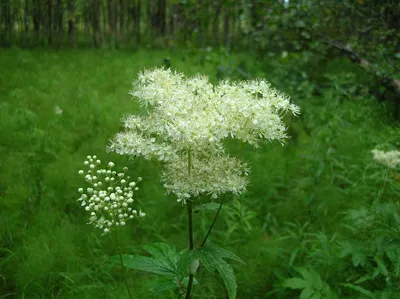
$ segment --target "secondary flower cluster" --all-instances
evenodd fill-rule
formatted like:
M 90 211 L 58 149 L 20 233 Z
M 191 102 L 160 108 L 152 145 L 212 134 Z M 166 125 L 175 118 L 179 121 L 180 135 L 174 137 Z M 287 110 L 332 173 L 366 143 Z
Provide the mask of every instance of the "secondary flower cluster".
M 172 163 L 166 163 L 162 178 L 165 187 L 168 193 L 173 193 L 177 196 L 179 201 L 191 198 L 192 196 L 196 197 L 202 194 L 210 194 L 213 199 L 217 198 L 221 194 L 228 192 L 238 195 L 245 191 L 248 181 L 246 177 L 249 171 L 246 164 L 233 157 L 225 156 L 212 156 L 208 161 L 192 156 L 192 169 L 189 177 L 187 170 L 187 161 L 182 159 L 178 159 Z
M 118 172 L 112 169 L 115 167 L 114 162 L 109 162 L 106 168 L 100 168 L 101 161 L 95 156 L 87 156 L 87 160 L 83 163 L 87 168 L 86 173 L 83 169 L 78 172 L 92 186 L 85 189 L 79 187 L 78 192 L 82 194 L 78 200 L 85 209 L 90 213 L 89 224 L 93 224 L 97 227 L 103 230 L 104 235 L 112 230 L 114 226 L 124 226 L 127 220 L 137 217 L 144 217 L 145 213 L 134 209 L 130 206 L 134 201 L 134 192 L 139 190 L 135 181 L 130 181 L 130 177 L 125 175 L 128 169 L 127 167 L 123 167 L 123 172 Z M 141 181 L 140 176 L 136 181 Z
M 153 69 L 140 73 L 131 93 L 142 105 L 148 108 L 145 116 L 134 115 L 124 118 L 125 132 L 118 134 L 110 144 L 109 150 L 132 156 L 142 156 L 147 159 L 156 159 L 165 163 L 165 169 L 163 177 L 165 188 L 178 196 L 178 202 L 203 193 L 211 194 L 214 198 L 225 192 L 239 194 L 245 190 L 247 182 L 243 175 L 247 174 L 247 169 L 240 161 L 225 154 L 223 140 L 229 137 L 241 140 L 257 147 L 262 139 L 283 141 L 287 136 L 282 117 L 286 112 L 299 113 L 299 108 L 290 102 L 288 97 L 271 87 L 269 83 L 263 80 L 256 80 L 234 83 L 223 81 L 214 87 L 205 76 L 186 78 L 182 74 L 166 69 Z M 189 155 L 192 160 L 192 170 L 190 178 L 188 173 Z
M 400 151 L 389 151 L 387 152 L 374 149 L 376 150 L 372 150 L 373 156 L 376 161 L 390 168 L 396 168 L 399 164 L 400 166 Z

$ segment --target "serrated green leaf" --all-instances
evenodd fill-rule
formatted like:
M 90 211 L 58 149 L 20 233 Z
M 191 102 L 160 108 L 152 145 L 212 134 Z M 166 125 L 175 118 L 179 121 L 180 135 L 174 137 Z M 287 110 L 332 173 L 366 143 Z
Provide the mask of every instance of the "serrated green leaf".
M 328 285 L 328 289 L 325 292 L 326 299 L 339 299 L 338 294 L 337 296 L 336 292 L 332 291 L 329 287 Z
M 166 291 L 173 290 L 179 290 L 181 294 L 185 294 L 188 284 L 189 279 L 190 278 L 186 277 L 181 281 L 179 281 L 176 277 L 172 279 L 168 279 L 158 280 L 156 281 L 151 289 L 151 291 L 159 295 L 166 292 Z M 198 281 L 194 277 L 193 282 L 194 285 L 198 284 Z
M 399 257 L 395 264 L 394 265 L 395 269 L 394 272 L 396 276 L 400 276 L 400 255 Z
M 295 269 L 298 273 L 302 274 L 301 275 L 304 279 L 305 280 L 310 282 L 310 284 L 313 280 L 313 277 L 311 273 L 305 268 L 301 267 L 296 267 Z
M 177 266 L 179 259 L 179 254 L 175 251 L 176 250 L 167 244 L 158 242 L 159 243 L 154 243 L 150 245 L 144 245 L 143 248 L 152 255 L 152 257 L 162 263 L 164 267 L 168 268 L 175 273 L 177 272 Z
M 212 272 L 217 271 L 221 277 L 225 285 L 228 295 L 230 299 L 234 299 L 236 296 L 236 279 L 232 267 L 223 259 L 226 258 L 233 259 L 237 261 L 244 262 L 232 252 L 231 252 L 216 246 L 210 245 L 203 247 L 192 251 L 191 256 L 192 260 L 195 259 L 199 259 L 206 270 Z
M 299 289 L 310 288 L 312 287 L 310 282 L 300 278 L 289 278 L 284 281 L 283 286 L 288 288 L 295 289 Z
M 210 265 L 213 264 L 212 268 L 213 268 L 218 272 L 222 279 L 225 285 L 229 298 L 232 299 L 236 298 L 236 289 L 237 287 L 236 280 L 232 267 L 222 259 L 214 259 L 210 256 L 207 256 L 206 259 L 211 259 L 211 261 Z
M 179 254 L 179 259 L 177 265 L 177 273 L 182 275 L 180 276 L 187 275 L 190 265 L 194 259 L 190 250 L 187 249 L 183 249 Z
M 339 255 L 340 258 L 343 258 L 349 255 L 353 252 L 353 249 L 351 243 L 347 241 L 341 243 L 341 251 Z
M 157 294 L 161 294 L 167 291 L 171 290 L 175 290 L 177 287 L 175 280 L 171 280 L 171 279 L 169 280 L 164 280 L 156 281 L 151 289 L 151 291 Z
M 176 252 L 174 248 L 173 248 L 167 244 L 159 242 L 158 242 L 147 245 L 141 246 L 148 252 L 155 258 L 160 258 L 172 256 L 176 256 Z
M 213 254 L 222 258 L 225 258 L 234 260 L 239 262 L 245 265 L 245 262 L 239 257 L 234 253 L 232 252 L 215 245 L 206 245 L 203 249 Z
M 384 263 L 378 256 L 374 256 L 374 259 L 377 264 L 378 267 L 381 273 L 386 277 L 390 274 L 389 273 Z
M 128 268 L 154 273 L 162 275 L 176 275 L 176 268 L 171 267 L 170 263 L 162 260 L 158 260 L 150 257 L 130 255 L 123 255 L 122 258 L 124 266 Z M 112 256 L 110 261 L 119 262 L 119 256 Z
M 122 258 L 124 266 L 128 268 L 154 273 L 162 275 L 177 275 L 177 271 L 179 258 L 179 254 L 175 252 L 175 250 L 167 244 L 161 243 L 154 243 L 150 245 L 143 246 L 146 251 L 153 255 L 152 257 L 141 256 L 135 255 L 123 255 Z M 110 259 L 115 262 L 119 262 L 119 256 L 115 256 Z
M 322 296 L 321 292 L 317 291 L 314 293 L 313 294 L 310 298 L 311 299 L 321 299 L 322 297 Z
M 375 297 L 373 293 L 359 286 L 354 285 L 349 283 L 344 283 L 346 284 L 341 284 L 346 287 L 354 290 L 364 295 L 369 297 L 370 298 L 375 299 Z
M 367 258 L 367 254 L 365 252 L 359 251 L 353 251 L 352 260 L 353 265 L 356 267 L 360 265 L 360 266 L 364 266 L 366 262 Z
M 314 269 L 310 269 L 309 271 L 312 277 L 312 281 L 314 288 L 320 291 L 322 289 L 323 285 L 323 284 L 322 280 L 320 276 Z
M 308 299 L 312 296 L 315 291 L 311 288 L 305 288 L 300 295 L 299 299 Z
M 379 268 L 377 267 L 373 269 L 372 275 L 372 279 L 374 279 L 381 274 L 381 272 Z
M 297 272 L 299 272 L 305 280 L 309 282 L 316 290 L 321 290 L 323 286 L 323 283 L 320 277 L 320 276 L 315 270 L 311 269 L 308 270 L 302 267 L 299 267 L 295 268 Z
M 289 265 L 292 266 L 300 250 L 299 248 L 296 248 L 291 254 L 289 261 Z
M 373 279 L 373 273 L 371 272 L 369 273 L 368 273 L 361 277 L 353 283 L 357 284 L 361 283 L 365 281 Z
M 392 297 L 392 292 L 390 291 L 384 290 L 386 291 L 383 291 L 379 299 L 390 299 L 395 297 Z

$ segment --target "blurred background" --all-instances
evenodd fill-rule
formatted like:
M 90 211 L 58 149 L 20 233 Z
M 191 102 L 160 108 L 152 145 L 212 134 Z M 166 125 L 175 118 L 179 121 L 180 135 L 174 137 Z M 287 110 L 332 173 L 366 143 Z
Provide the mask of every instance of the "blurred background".
M 301 111 L 300 117 L 286 117 L 290 138 L 285 145 L 267 142 L 257 149 L 227 141 L 228 151 L 248 161 L 252 168 L 248 192 L 239 199 L 232 199 L 223 211 L 209 240 L 234 252 L 246 262 L 246 266 L 233 263 L 238 285 L 238 298 L 330 298 L 361 299 L 400 298 L 400 172 L 377 164 L 372 158 L 371 149 L 400 150 L 400 2 L 396 0 L 286 0 L 282 1 L 254 0 L 153 0 L 0 0 L 0 298 L 127 298 L 122 271 L 107 259 L 117 253 L 114 236 L 101 236 L 101 232 L 88 225 L 88 214 L 79 206 L 77 188 L 86 186 L 78 174 L 86 156 L 96 154 L 103 162 L 114 161 L 118 167 L 128 166 L 131 177 L 142 176 L 138 202 L 147 214 L 147 218 L 131 222 L 123 229 L 121 239 L 123 253 L 146 254 L 140 246 L 157 241 L 171 243 L 179 250 L 187 247 L 186 212 L 173 196 L 165 196 L 160 181 L 161 167 L 156 163 L 106 153 L 105 146 L 121 128 L 120 119 L 125 115 L 140 112 L 140 107 L 128 94 L 139 71 L 153 67 L 169 67 L 190 76 L 199 73 L 208 75 L 211 81 L 265 78 L 276 88 L 288 94 Z M 157 276 L 137 271 L 128 271 L 133 298 L 179 298 L 172 290 L 164 294 L 154 287 Z M 211 277 L 200 268 L 192 298 L 228 298 L 223 285 L 217 275 Z M 202 211 L 194 216 L 197 243 L 204 236 L 214 215 L 213 211 Z

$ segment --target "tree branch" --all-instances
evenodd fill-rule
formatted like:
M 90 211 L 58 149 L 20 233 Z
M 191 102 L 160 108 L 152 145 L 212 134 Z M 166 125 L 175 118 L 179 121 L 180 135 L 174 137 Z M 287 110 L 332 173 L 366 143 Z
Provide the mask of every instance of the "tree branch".
M 349 58 L 352 62 L 356 63 L 360 67 L 371 73 L 376 77 L 380 84 L 382 84 L 387 89 L 393 91 L 396 95 L 400 96 L 400 80 L 383 75 L 379 75 L 376 68 L 369 61 L 365 59 L 358 53 L 352 50 L 351 47 L 343 45 L 341 43 L 327 38 L 321 34 L 316 34 L 324 43 L 328 44 L 337 49 L 343 54 Z

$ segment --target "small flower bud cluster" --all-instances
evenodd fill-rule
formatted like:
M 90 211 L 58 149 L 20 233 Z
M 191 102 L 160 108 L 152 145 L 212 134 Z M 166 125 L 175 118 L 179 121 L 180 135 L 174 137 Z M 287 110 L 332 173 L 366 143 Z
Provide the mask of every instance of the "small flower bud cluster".
M 374 160 L 388 167 L 393 169 L 400 165 L 400 151 L 390 151 L 386 152 L 379 150 L 373 149 L 375 150 L 372 150 Z
M 84 177 L 86 181 L 90 186 L 85 189 L 79 187 L 78 192 L 82 194 L 78 200 L 88 213 L 90 213 L 89 224 L 93 224 L 97 227 L 103 230 L 104 235 L 108 233 L 116 226 L 124 226 L 127 220 L 137 217 L 144 217 L 145 213 L 132 208 L 131 206 L 134 201 L 134 192 L 139 190 L 135 181 L 130 181 L 130 177 L 125 175 L 129 168 L 124 167 L 122 172 L 114 171 L 114 162 L 109 162 L 106 168 L 100 168 L 101 161 L 95 156 L 87 156 L 87 160 L 83 163 L 87 167 L 87 171 L 79 170 L 78 174 Z M 137 180 L 139 183 L 142 179 L 140 177 Z

